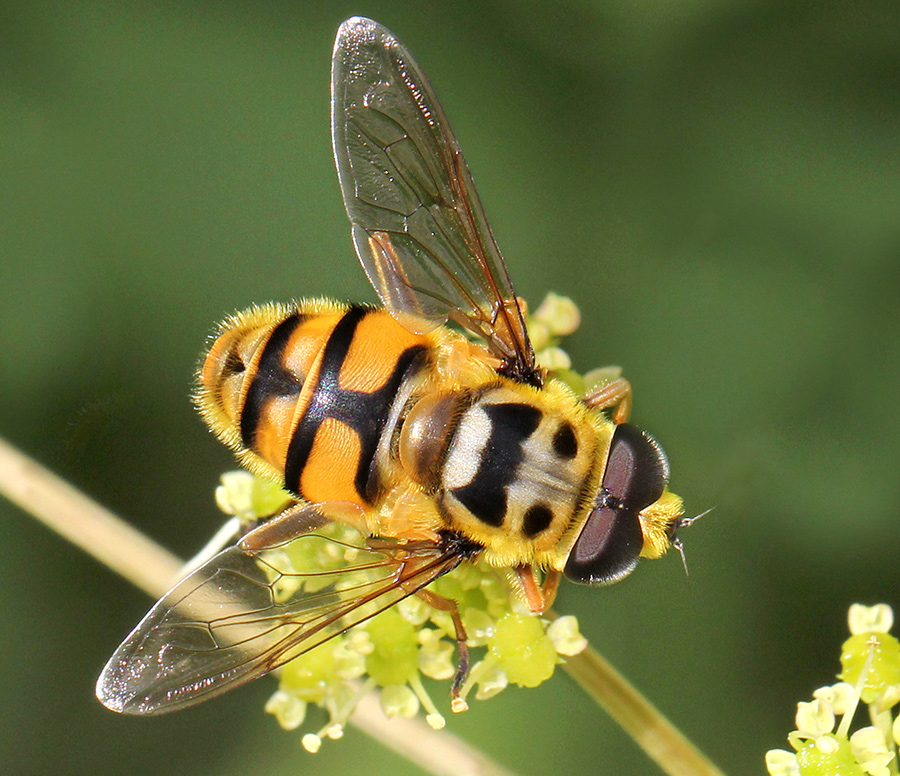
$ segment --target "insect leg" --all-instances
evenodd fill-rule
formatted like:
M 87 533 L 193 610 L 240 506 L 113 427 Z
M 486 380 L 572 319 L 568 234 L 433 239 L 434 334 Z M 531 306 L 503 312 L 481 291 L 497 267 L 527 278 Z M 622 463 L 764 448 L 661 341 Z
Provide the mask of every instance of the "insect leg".
M 632 389 L 628 380 L 620 377 L 587 394 L 582 400 L 585 405 L 592 409 L 606 409 L 614 407 L 612 418 L 617 425 L 626 422 L 630 414 L 632 402 Z
M 550 607 L 555 599 L 561 577 L 561 572 L 551 569 L 547 571 L 542 584 L 537 581 L 533 567 L 531 564 L 514 567 L 515 577 L 519 590 L 532 612 L 536 614 L 541 614 Z
M 550 568 L 545 575 L 541 589 L 544 600 L 544 610 L 549 610 L 555 600 L 557 594 L 560 581 L 562 577 L 562 572 Z
M 458 651 L 458 658 L 457 671 L 451 687 L 451 709 L 455 712 L 465 711 L 468 707 L 465 701 L 459 697 L 462 686 L 468 677 L 470 666 L 470 659 L 466 632 L 455 600 L 437 594 L 426 589 L 418 590 L 417 595 L 429 605 L 436 609 L 449 612 L 455 627 Z

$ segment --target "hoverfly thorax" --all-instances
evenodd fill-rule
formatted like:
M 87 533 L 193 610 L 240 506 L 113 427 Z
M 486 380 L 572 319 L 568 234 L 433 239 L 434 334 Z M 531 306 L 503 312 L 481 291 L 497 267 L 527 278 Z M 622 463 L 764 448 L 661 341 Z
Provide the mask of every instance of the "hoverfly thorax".
M 430 493 L 448 527 L 484 545 L 486 561 L 502 566 L 539 562 L 558 567 L 560 559 L 559 543 L 582 513 L 587 495 L 595 488 L 611 428 L 601 415 L 589 412 L 566 386 L 550 380 L 542 389 L 495 375 L 492 380 L 473 389 L 423 397 L 407 416 L 400 438 L 400 459 L 408 473 Z
M 441 486 L 441 473 L 450 444 L 455 434 L 462 414 L 471 403 L 471 392 L 461 390 L 435 393 L 423 397 L 412 407 L 404 421 L 400 434 L 398 451 L 400 463 L 408 475 L 430 493 L 436 492 Z

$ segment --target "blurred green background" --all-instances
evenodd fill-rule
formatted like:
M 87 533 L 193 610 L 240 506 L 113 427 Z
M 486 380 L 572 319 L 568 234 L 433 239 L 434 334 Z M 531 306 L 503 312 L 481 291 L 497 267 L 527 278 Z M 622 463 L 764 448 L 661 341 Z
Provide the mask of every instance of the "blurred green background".
M 353 253 L 330 151 L 328 91 L 332 38 L 343 17 L 367 14 L 391 28 L 416 54 L 448 110 L 520 294 L 536 303 L 549 288 L 575 297 L 584 311 L 583 329 L 567 343 L 578 368 L 620 363 L 637 391 L 633 418 L 660 438 L 672 461 L 673 485 L 693 511 L 716 510 L 684 535 L 691 574 L 687 581 L 677 556 L 642 565 L 628 581 L 603 591 L 563 587 L 557 608 L 577 614 L 591 641 L 729 774 L 761 773 L 765 749 L 786 745 L 796 702 L 833 679 L 851 601 L 898 603 L 900 504 L 900 6 L 894 1 L 805 3 L 756 0 L 355 2 L 245 2 L 7 2 L 0 10 L 0 433 L 184 557 L 198 548 L 220 523 L 211 492 L 232 458 L 206 431 L 187 401 L 195 362 L 216 320 L 253 302 L 307 295 L 374 301 Z M 312 758 L 261 709 L 274 684 L 267 679 L 192 710 L 157 719 L 120 719 L 93 699 L 93 681 L 110 653 L 150 604 L 146 597 L 8 504 L 0 501 L 0 754 L 3 774 L 172 774 L 419 773 L 353 730 Z M 537 691 L 511 690 L 451 721 L 451 729 L 521 774 L 657 773 L 656 768 L 562 673 Z

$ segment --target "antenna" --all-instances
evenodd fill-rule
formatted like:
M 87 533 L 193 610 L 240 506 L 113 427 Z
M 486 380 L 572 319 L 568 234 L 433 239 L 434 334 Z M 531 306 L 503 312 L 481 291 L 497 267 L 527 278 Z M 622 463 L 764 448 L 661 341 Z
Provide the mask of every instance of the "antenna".
M 688 527 L 698 520 L 711 512 L 715 507 L 710 508 L 694 516 L 678 520 L 676 527 L 676 532 L 671 541 L 671 546 L 678 551 L 683 564 L 686 576 L 689 576 L 689 571 L 686 559 L 684 545 L 681 539 L 677 534 L 678 530 Z

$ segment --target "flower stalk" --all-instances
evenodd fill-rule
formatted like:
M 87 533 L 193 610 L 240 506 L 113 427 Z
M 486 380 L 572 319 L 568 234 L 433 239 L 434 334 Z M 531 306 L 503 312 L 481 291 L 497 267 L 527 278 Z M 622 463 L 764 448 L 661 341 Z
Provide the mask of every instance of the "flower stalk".
M 668 776 L 723 776 L 722 772 L 604 658 L 589 645 L 585 650 L 566 659 L 564 669 L 637 743 L 645 752 Z

